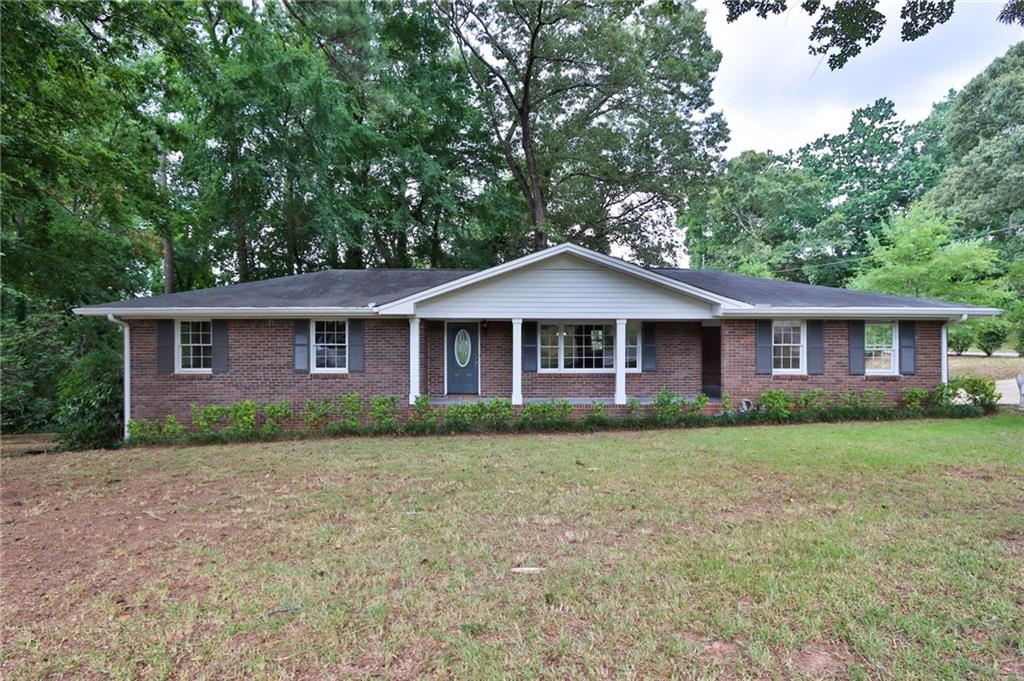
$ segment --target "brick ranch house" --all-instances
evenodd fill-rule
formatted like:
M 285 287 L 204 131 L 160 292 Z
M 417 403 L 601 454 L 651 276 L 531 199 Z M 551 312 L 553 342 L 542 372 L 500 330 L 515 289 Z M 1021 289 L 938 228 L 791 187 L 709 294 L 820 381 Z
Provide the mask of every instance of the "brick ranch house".
M 997 309 L 768 280 L 709 270 L 647 269 L 571 244 L 563 244 L 484 270 L 333 270 L 78 308 L 76 314 L 105 316 L 124 327 L 125 418 L 162 419 L 171 413 L 188 423 L 192 404 L 289 401 L 299 410 L 305 401 L 357 391 L 367 398 L 375 395 L 428 396 L 436 403 L 506 397 L 515 405 L 537 400 L 568 399 L 579 405 L 624 405 L 633 397 L 647 402 L 662 387 L 692 398 L 702 391 L 714 399 L 727 392 L 735 402 L 754 399 L 770 387 L 798 393 L 813 387 L 831 391 L 881 389 L 892 402 L 908 387 L 932 388 L 947 379 L 946 324 L 1000 313 Z

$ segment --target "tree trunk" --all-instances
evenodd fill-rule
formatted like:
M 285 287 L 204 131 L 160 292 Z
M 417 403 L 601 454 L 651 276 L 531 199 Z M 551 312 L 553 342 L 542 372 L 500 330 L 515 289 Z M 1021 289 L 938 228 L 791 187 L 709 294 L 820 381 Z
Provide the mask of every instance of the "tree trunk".
M 436 214 L 431 224 L 430 241 L 430 252 L 429 256 L 431 268 L 438 268 L 441 256 L 441 247 L 439 231 L 439 217 Z

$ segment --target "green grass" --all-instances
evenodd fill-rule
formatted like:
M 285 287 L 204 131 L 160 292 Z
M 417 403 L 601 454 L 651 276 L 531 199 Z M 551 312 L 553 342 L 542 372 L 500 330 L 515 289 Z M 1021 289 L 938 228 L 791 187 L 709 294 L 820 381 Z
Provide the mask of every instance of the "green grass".
M 5 676 L 219 677 L 349 676 L 497 678 L 512 677 L 805 677 L 1001 678 L 1024 674 L 1024 417 L 1006 411 L 985 419 L 734 428 L 583 435 L 347 439 L 20 457 L 3 462 L 3 556 L 0 671 Z M 512 574 L 516 566 L 544 567 L 541 574 Z

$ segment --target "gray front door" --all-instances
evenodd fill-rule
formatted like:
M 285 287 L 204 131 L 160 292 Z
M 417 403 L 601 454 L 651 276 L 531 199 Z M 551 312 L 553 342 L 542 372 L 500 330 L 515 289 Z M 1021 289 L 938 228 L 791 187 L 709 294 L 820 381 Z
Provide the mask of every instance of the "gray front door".
M 447 328 L 446 350 L 447 380 L 447 393 L 452 394 L 477 394 L 479 390 L 479 338 L 478 325 L 474 323 L 448 323 Z

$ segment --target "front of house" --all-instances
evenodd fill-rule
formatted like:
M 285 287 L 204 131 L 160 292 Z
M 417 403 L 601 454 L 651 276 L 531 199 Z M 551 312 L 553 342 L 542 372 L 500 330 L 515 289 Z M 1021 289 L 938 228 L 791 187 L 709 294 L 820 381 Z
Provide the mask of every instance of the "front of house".
M 690 398 L 702 392 L 715 399 L 727 393 L 737 405 L 773 387 L 796 393 L 815 387 L 831 391 L 880 389 L 894 402 L 908 386 L 930 389 L 946 380 L 946 328 L 949 323 L 1000 312 L 994 309 L 766 280 L 707 270 L 647 269 L 570 244 L 562 244 L 486 270 L 335 270 L 79 308 L 77 314 L 105 316 L 125 327 L 125 419 L 162 419 L 171 413 L 187 423 L 192 404 L 291 401 L 297 409 L 307 400 L 349 393 L 407 396 L 410 404 L 421 394 L 440 404 L 467 399 L 507 398 L 516 406 L 534 400 L 568 399 L 578 404 L 625 405 L 632 397 L 646 402 L 662 387 Z

